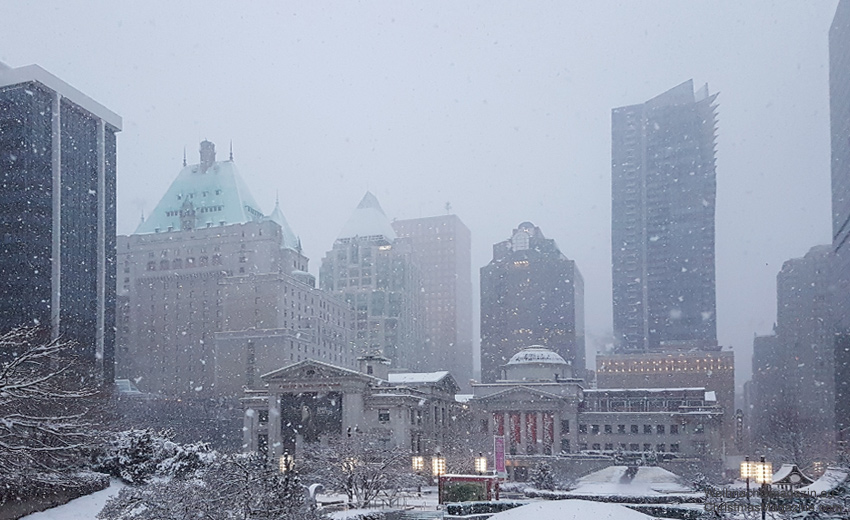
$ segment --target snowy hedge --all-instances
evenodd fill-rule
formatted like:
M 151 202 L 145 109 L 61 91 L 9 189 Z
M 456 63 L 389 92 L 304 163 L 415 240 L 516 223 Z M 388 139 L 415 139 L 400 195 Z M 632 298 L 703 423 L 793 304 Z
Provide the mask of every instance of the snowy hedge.
M 95 470 L 110 474 L 132 485 L 145 484 L 156 478 L 164 479 L 189 476 L 199 469 L 215 460 L 217 455 L 206 443 L 180 444 L 173 442 L 168 432 L 156 432 L 151 429 L 133 429 L 113 434 L 102 449 L 95 456 L 93 466 Z
M 71 499 L 90 494 L 109 487 L 109 477 L 101 473 L 82 472 L 65 474 L 52 473 L 20 473 L 13 475 L 0 475 L 0 511 L 6 506 L 15 507 L 25 503 L 32 503 L 36 506 L 31 510 L 42 509 L 39 504 L 47 506 L 66 502 Z

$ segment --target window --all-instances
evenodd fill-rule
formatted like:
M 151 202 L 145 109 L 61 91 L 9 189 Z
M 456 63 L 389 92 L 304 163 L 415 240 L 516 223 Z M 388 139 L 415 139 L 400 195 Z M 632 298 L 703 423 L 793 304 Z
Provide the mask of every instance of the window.
M 588 444 L 586 443 L 579 443 L 579 451 L 586 451 L 588 446 Z
M 629 450 L 632 451 L 639 451 L 639 444 L 637 443 L 630 443 L 629 446 Z
M 670 425 L 669 433 L 672 435 L 676 435 L 679 433 L 678 429 L 678 425 L 674 424 L 675 425 Z M 671 447 L 672 449 L 672 444 Z
M 646 434 L 652 434 L 652 425 L 643 425 L 643 433 Z
M 593 424 L 591 427 L 591 434 L 598 435 L 600 432 L 600 428 L 598 424 Z
M 561 439 L 561 452 L 564 453 L 570 453 L 570 440 L 568 439 Z
M 704 433 L 704 425 L 701 423 L 699 423 L 694 426 L 693 434 L 700 434 Z
M 561 432 L 564 433 L 569 433 L 570 431 L 570 423 L 568 419 L 562 419 L 561 422 Z
M 630 428 L 631 434 L 637 434 L 639 433 L 639 429 L 638 425 L 631 425 Z
M 379 409 L 378 412 L 378 418 L 379 422 L 386 423 L 390 422 L 390 413 L 389 409 Z
M 679 443 L 671 443 L 670 446 L 670 452 L 673 453 L 678 453 L 679 451 Z
M 608 434 L 612 434 L 613 432 L 613 430 L 612 425 L 604 425 L 604 433 Z
M 607 451 L 613 451 L 614 447 L 613 443 L 606 443 L 604 449 Z
M 651 444 L 649 443 L 644 443 L 643 446 L 643 451 L 651 451 Z
M 659 435 L 664 435 L 665 433 L 665 425 L 662 425 L 660 424 L 656 426 L 656 433 Z
M 622 425 L 618 425 L 618 434 L 625 434 L 626 432 L 626 426 L 621 424 Z
M 578 429 L 579 427 L 578 432 L 580 434 L 587 434 L 588 429 L 586 424 L 579 424 Z
M 592 450 L 596 450 L 597 451 L 601 450 L 601 444 L 599 443 L 593 443 L 592 446 Z
M 665 452 L 666 452 L 666 445 L 663 443 L 661 443 L 656 445 L 656 451 L 660 453 Z

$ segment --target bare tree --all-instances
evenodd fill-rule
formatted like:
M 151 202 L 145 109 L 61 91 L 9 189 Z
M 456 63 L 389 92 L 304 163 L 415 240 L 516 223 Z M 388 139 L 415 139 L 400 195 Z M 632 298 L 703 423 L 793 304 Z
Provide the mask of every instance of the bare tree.
M 72 355 L 73 343 L 59 339 L 42 341 L 38 329 L 22 328 L 0 335 L 0 474 L 14 475 L 31 469 L 45 471 L 64 467 L 93 442 L 91 430 L 84 420 L 86 412 L 84 401 L 96 393 L 79 380 L 86 378 L 71 377 L 78 365 Z
M 383 492 L 392 498 L 398 490 L 422 484 L 420 479 L 409 470 L 409 459 L 407 451 L 394 448 L 381 441 L 377 435 L 368 433 L 354 433 L 350 436 L 339 436 L 329 437 L 326 444 L 313 443 L 306 446 L 296 463 L 302 470 L 305 481 L 323 483 L 327 488 L 346 494 L 350 503 L 358 507 L 369 507 Z

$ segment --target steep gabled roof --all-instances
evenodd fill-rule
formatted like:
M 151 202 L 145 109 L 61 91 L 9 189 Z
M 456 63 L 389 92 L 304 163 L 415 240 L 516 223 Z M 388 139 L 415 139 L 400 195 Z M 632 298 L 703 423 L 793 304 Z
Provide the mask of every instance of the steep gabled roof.
M 526 386 L 511 386 L 509 388 L 480 397 L 473 398 L 473 400 L 479 402 L 504 398 L 513 395 L 530 395 L 539 398 L 550 400 L 562 400 L 566 397 L 555 394 Z
M 279 201 L 276 201 L 275 207 L 272 213 L 267 218 L 277 223 L 282 228 L 282 247 L 286 249 L 290 249 L 301 252 L 301 246 L 300 241 L 294 233 L 289 225 L 280 208 Z
M 195 213 L 194 228 L 202 228 L 222 225 L 239 224 L 262 220 L 263 214 L 232 161 L 218 161 L 205 170 L 198 164 L 184 166 L 148 218 L 139 225 L 134 234 L 143 234 L 182 230 L 182 226 L 180 213 L 190 205 Z
M 353 237 L 382 237 L 389 242 L 394 241 L 397 236 L 389 220 L 380 205 L 377 199 L 372 193 L 367 191 L 363 198 L 357 207 L 343 227 L 336 240 L 355 238 Z

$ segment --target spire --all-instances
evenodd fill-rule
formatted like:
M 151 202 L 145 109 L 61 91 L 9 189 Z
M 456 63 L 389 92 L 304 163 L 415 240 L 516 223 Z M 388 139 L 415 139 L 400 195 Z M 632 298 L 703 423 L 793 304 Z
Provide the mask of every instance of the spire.
M 233 143 L 231 138 L 230 143 L 230 148 L 229 159 L 232 163 L 233 159 Z
M 187 165 L 187 155 L 186 148 L 184 145 L 183 156 L 183 167 L 186 167 Z

